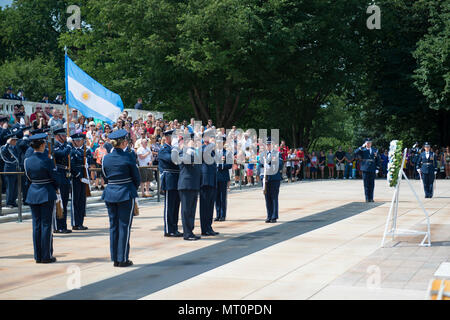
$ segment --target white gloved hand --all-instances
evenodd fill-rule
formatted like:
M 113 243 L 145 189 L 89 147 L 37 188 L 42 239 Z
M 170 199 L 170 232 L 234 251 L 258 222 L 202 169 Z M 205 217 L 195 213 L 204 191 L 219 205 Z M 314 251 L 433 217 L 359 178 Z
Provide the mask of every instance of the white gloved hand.
M 376 174 L 380 173 L 379 172 L 379 170 L 376 170 Z
M 72 138 L 70 137 L 68 137 L 67 140 L 68 143 L 72 143 Z
M 13 138 L 9 138 L 6 143 L 9 144 L 11 143 L 12 139 Z

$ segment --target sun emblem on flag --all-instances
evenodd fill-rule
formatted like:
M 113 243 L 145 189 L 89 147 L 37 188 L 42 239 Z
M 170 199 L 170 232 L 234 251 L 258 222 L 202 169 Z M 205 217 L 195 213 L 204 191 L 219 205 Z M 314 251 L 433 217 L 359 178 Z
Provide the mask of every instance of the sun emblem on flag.
M 89 100 L 90 96 L 90 94 L 88 92 L 84 91 L 81 95 L 82 99 L 86 101 Z

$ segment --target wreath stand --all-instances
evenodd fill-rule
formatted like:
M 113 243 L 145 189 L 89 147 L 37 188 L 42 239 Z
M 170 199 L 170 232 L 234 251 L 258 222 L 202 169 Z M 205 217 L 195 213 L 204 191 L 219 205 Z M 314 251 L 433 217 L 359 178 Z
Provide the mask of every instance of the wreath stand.
M 405 148 L 403 153 L 403 157 L 401 165 L 398 176 L 398 178 L 387 219 L 384 233 L 381 245 L 381 247 L 384 247 L 386 236 L 392 236 L 393 241 L 395 236 L 399 236 L 401 235 L 405 236 L 418 235 L 425 235 L 419 246 L 431 246 L 430 233 L 430 224 L 428 212 L 427 212 L 409 180 L 403 170 L 406 159 L 407 149 Z M 403 177 L 404 178 L 414 195 L 421 208 L 425 215 L 427 222 L 427 231 L 422 231 L 402 229 L 397 228 L 398 209 L 400 185 Z M 424 242 L 428 239 L 427 243 Z

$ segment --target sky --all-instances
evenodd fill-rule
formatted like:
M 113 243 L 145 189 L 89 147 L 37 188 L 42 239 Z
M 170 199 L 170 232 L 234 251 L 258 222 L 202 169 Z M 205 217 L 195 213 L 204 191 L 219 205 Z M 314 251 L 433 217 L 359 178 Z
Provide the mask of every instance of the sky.
M 0 7 L 4 7 L 6 5 L 10 5 L 12 2 L 12 0 L 0 0 Z

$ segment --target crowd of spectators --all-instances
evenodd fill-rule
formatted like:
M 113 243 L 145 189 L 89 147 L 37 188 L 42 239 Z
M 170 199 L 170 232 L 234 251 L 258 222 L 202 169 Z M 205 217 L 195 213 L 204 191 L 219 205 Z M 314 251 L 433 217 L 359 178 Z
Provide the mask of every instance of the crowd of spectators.
M 186 120 L 181 121 L 156 118 L 151 112 L 144 117 L 133 119 L 125 110 L 120 116 L 116 123 L 111 125 L 92 118 L 86 118 L 74 108 L 66 120 L 62 111 L 44 104 L 49 97 L 45 95 L 43 101 L 44 107 L 38 103 L 35 108 L 35 112 L 29 115 L 25 114 L 24 107 L 19 103 L 15 105 L 13 113 L 10 117 L 9 126 L 19 123 L 24 126 L 31 126 L 31 130 L 45 128 L 55 129 L 69 126 L 70 134 L 81 133 L 86 134 L 86 144 L 93 154 L 94 159 L 92 167 L 101 168 L 102 159 L 110 150 L 106 147 L 109 143 L 108 134 L 115 130 L 124 129 L 129 132 L 130 147 L 135 153 L 139 167 L 158 166 L 158 152 L 165 140 L 163 132 L 167 130 L 176 129 L 184 134 L 193 133 L 200 134 L 209 129 L 216 130 L 218 135 L 228 136 L 229 141 L 234 141 L 234 163 L 232 169 L 233 184 L 254 185 L 260 182 L 261 169 L 259 165 L 259 146 L 261 142 L 252 131 L 239 131 L 234 126 L 228 131 L 223 128 L 216 128 L 210 119 L 205 125 L 191 117 L 189 124 Z M 284 161 L 283 176 L 289 182 L 299 181 L 305 179 L 358 179 L 362 177 L 360 169 L 360 161 L 354 154 L 353 149 L 349 148 L 345 151 L 339 146 L 336 151 L 315 150 L 307 151 L 302 148 L 289 148 L 282 139 L 278 147 Z M 449 148 L 443 149 L 435 147 L 434 151 L 438 157 L 439 166 L 437 178 L 450 179 L 450 155 Z M 156 173 L 150 170 L 141 170 L 142 181 L 141 190 L 143 196 L 150 196 L 150 189 L 155 186 Z M 417 152 L 413 155 L 411 151 L 407 156 L 407 162 L 404 168 L 409 178 L 418 178 L 414 163 Z M 388 158 L 388 149 L 379 149 L 381 164 L 378 178 L 385 178 L 387 174 Z M 97 189 L 104 189 L 104 182 L 98 170 L 91 172 L 92 188 Z M 8 90 L 5 94 L 11 98 L 12 90 Z M 62 98 L 59 94 L 56 98 L 63 102 Z M 138 105 L 143 102 L 139 98 Z

